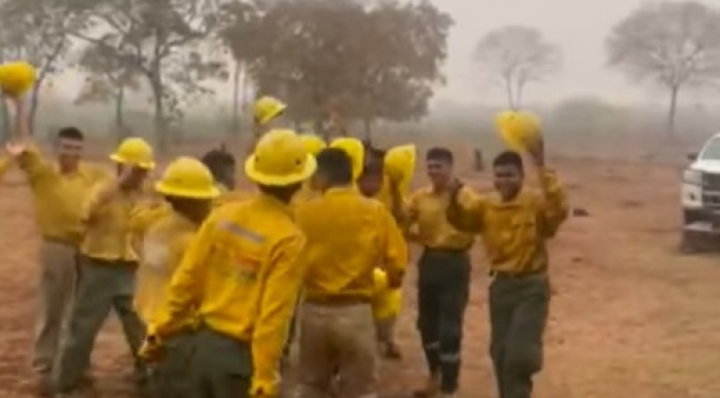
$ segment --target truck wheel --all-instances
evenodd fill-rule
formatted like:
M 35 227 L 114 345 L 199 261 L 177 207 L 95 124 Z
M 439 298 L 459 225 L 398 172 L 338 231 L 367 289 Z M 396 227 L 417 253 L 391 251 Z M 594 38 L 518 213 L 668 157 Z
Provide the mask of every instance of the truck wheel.
M 703 220 L 702 216 L 700 212 L 696 210 L 693 210 L 683 209 L 683 225 L 686 225 L 694 223 Z

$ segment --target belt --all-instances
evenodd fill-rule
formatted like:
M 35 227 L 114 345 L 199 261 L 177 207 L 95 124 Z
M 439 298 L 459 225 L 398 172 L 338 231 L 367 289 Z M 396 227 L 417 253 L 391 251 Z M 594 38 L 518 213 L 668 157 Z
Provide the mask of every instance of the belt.
M 537 270 L 515 272 L 497 271 L 493 270 L 489 271 L 488 275 L 493 278 L 512 279 L 520 279 L 528 277 L 547 275 L 547 268 L 535 269 Z
M 316 296 L 306 296 L 304 300 L 307 303 L 320 306 L 335 307 L 351 306 L 371 303 L 371 297 L 364 295 L 354 294 L 356 295 L 338 295 Z
M 47 235 L 42 237 L 43 240 L 47 242 L 75 247 L 79 246 L 77 242 L 72 240 L 72 239 L 47 236 Z
M 447 254 L 466 254 L 470 250 L 471 246 L 466 247 L 462 248 L 442 247 L 436 247 L 424 246 L 423 248 L 424 252 L 430 253 Z

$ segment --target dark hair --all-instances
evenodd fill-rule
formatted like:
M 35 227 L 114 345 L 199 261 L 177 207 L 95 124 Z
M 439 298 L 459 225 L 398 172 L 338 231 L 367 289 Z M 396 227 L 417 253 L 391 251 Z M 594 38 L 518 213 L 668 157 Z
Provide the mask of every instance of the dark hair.
M 58 131 L 57 137 L 60 139 L 67 139 L 71 140 L 84 141 L 84 135 L 78 128 L 74 127 L 64 127 Z
M 363 168 L 362 175 L 365 176 L 381 176 L 384 172 L 384 162 L 383 158 L 378 159 L 376 158 L 371 158 L 366 161 Z
M 446 162 L 453 165 L 454 159 L 453 152 L 446 148 L 442 147 L 431 147 L 426 153 L 426 160 L 434 160 Z
M 316 157 L 317 167 L 317 172 L 327 178 L 330 185 L 344 185 L 352 183 L 353 177 L 352 161 L 349 155 L 343 150 L 339 148 L 326 148 L 319 152 Z
M 507 150 L 502 152 L 496 156 L 493 162 L 493 167 L 502 166 L 514 166 L 518 168 L 521 173 L 523 172 L 523 163 L 522 156 L 518 152 L 514 151 Z
M 233 155 L 223 149 L 213 149 L 202 156 L 201 160 L 211 172 L 214 178 L 217 179 L 225 172 L 224 170 L 228 168 L 234 168 L 236 164 L 236 161 Z
M 289 185 L 283 186 L 271 186 L 259 184 L 258 189 L 264 194 L 272 196 L 285 203 L 289 203 L 295 194 L 302 186 L 303 182 L 300 182 Z

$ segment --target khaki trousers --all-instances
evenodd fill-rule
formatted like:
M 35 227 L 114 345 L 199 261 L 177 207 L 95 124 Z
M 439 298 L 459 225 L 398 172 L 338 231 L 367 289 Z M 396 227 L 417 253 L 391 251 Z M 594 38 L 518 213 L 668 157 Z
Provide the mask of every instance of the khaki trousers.
M 345 398 L 376 398 L 377 370 L 378 363 L 376 331 L 370 304 L 335 306 L 327 306 L 318 304 L 304 303 L 300 315 L 300 332 L 299 361 L 300 375 L 298 395 L 301 398 L 325 398 L 331 390 L 337 373 L 339 383 L 337 396 Z
M 78 255 L 76 247 L 71 245 L 49 240 L 43 240 L 40 249 L 40 267 L 38 293 L 38 303 L 32 367 L 36 372 L 44 374 L 50 373 L 59 348 L 67 333 L 67 323 L 73 302 L 76 289 L 78 274 Z

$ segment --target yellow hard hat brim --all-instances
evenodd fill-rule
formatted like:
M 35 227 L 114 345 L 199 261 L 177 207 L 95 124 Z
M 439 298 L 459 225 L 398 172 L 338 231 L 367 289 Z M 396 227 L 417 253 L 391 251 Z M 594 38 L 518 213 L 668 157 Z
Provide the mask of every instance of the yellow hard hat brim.
M 203 190 L 194 190 L 175 187 L 166 184 L 162 181 L 160 181 L 155 184 L 155 190 L 162 195 L 191 199 L 204 200 L 211 200 L 220 196 L 221 192 L 217 187 L 213 186 Z
M 137 163 L 135 162 L 131 162 L 117 154 L 111 154 L 110 159 L 115 162 L 121 164 L 127 164 L 143 169 L 148 170 L 152 170 L 156 167 L 154 162 L 141 162 Z
M 244 169 L 247 177 L 254 182 L 262 185 L 273 186 L 285 186 L 303 182 L 312 176 L 317 168 L 317 164 L 314 156 L 308 154 L 307 157 L 304 168 L 298 172 L 282 176 L 266 174 L 256 169 L 256 159 L 255 155 L 252 155 L 246 160 Z
M 262 126 L 267 124 L 282 114 L 286 110 L 287 105 L 283 104 L 276 107 L 270 111 L 264 114 L 258 118 L 258 124 Z

